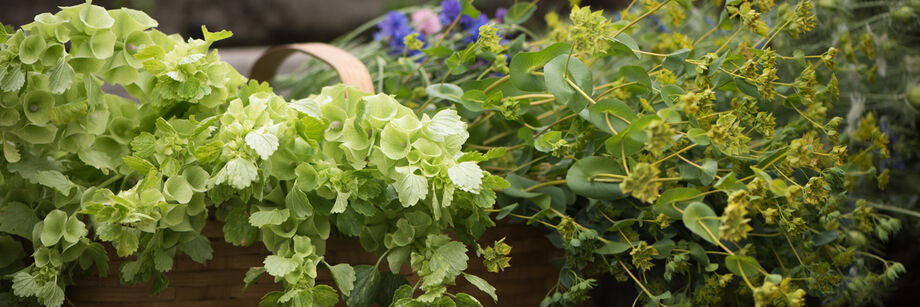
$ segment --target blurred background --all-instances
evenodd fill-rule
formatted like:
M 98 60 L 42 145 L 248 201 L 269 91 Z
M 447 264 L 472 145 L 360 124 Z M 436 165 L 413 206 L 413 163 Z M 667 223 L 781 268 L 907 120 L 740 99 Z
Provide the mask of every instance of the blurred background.
M 215 47 L 270 45 L 286 43 L 317 41 L 329 41 L 391 10 L 411 6 L 440 3 L 440 1 L 410 0 L 199 0 L 94 0 L 94 4 L 109 8 L 128 7 L 144 11 L 160 22 L 159 30 L 168 33 L 178 33 L 186 37 L 201 37 L 201 25 L 205 25 L 212 31 L 224 29 L 231 30 L 234 34 L 233 38 L 218 42 Z M 85 0 L 0 0 L 3 8 L 0 12 L 0 22 L 17 27 L 30 22 L 36 14 L 57 11 L 57 6 L 68 6 L 85 2 Z M 498 7 L 510 7 L 516 0 L 477 0 L 475 5 L 489 16 L 493 16 Z M 624 0 L 586 1 L 581 3 L 596 8 L 614 9 L 625 5 Z M 568 0 L 542 0 L 539 9 L 547 11 L 568 6 Z

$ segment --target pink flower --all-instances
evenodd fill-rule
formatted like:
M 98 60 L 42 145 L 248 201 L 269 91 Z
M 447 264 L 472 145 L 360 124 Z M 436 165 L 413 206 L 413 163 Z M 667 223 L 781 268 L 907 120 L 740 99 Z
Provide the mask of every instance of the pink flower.
M 432 10 L 428 9 L 424 9 L 415 12 L 411 14 L 411 23 L 414 28 L 418 31 L 425 35 L 430 35 L 438 32 L 442 29 L 442 25 L 437 15 Z

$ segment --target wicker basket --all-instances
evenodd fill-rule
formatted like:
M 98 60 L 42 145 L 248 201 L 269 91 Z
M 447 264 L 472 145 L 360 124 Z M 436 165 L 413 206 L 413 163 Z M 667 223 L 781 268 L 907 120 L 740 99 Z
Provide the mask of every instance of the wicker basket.
M 150 296 L 151 282 L 123 286 L 118 279 L 121 264 L 134 258 L 119 258 L 110 244 L 105 244 L 110 259 L 108 277 L 100 278 L 95 275 L 76 276 L 74 285 L 67 288 L 68 301 L 78 307 L 109 307 L 120 306 L 143 307 L 204 307 L 257 306 L 260 299 L 265 293 L 281 288 L 265 273 L 257 283 L 244 290 L 243 278 L 249 267 L 258 267 L 269 253 L 260 243 L 247 247 L 236 247 L 224 241 L 220 222 L 212 219 L 208 221 L 202 232 L 210 241 L 213 251 L 213 259 L 204 264 L 195 263 L 186 255 L 177 256 L 173 270 L 166 273 L 170 284 L 156 296 Z M 547 231 L 543 228 L 510 223 L 505 220 L 487 231 L 480 239 L 481 244 L 488 245 L 504 236 L 512 248 L 512 266 L 501 273 L 489 273 L 471 250 L 468 273 L 482 277 L 495 286 L 502 305 L 536 306 L 557 280 L 558 269 L 551 264 L 551 259 L 562 255 L 561 251 L 553 247 L 545 237 Z M 270 79 L 287 56 L 296 53 L 304 53 L 324 61 L 337 71 L 343 83 L 353 85 L 367 92 L 374 92 L 372 79 L 363 63 L 346 52 L 330 45 L 318 43 L 280 45 L 265 51 L 252 67 L 251 78 L 262 81 Z M 363 250 L 357 239 L 331 237 L 326 244 L 326 258 L 330 263 L 375 264 L 378 257 Z M 498 305 L 463 278 L 458 278 L 458 284 L 449 291 L 470 293 L 485 305 Z M 319 270 L 318 283 L 334 285 L 328 270 Z M 418 280 L 405 265 L 401 273 L 412 283 Z M 384 262 L 379 269 L 387 270 Z

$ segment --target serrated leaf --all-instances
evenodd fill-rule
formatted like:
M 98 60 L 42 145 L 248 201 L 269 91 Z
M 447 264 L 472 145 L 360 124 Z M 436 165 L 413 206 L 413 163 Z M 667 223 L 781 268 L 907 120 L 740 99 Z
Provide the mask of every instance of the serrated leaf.
M 67 63 L 63 57 L 58 60 L 57 64 L 49 73 L 49 88 L 52 93 L 57 94 L 63 94 L 71 85 L 75 76 L 74 69 Z
M 329 267 L 332 275 L 338 287 L 341 291 L 344 296 L 349 296 L 351 292 L 354 288 L 356 279 L 356 274 L 354 268 L 350 265 L 346 263 L 341 263 Z
M 181 250 L 186 254 L 194 261 L 199 263 L 203 263 L 208 260 L 211 260 L 213 252 L 210 242 L 206 237 L 199 235 L 192 240 L 188 242 L 181 244 Z
M 275 135 L 268 133 L 253 131 L 246 135 L 245 140 L 247 144 L 251 148 L 264 160 L 268 160 L 273 153 L 278 149 L 279 143 L 278 139 Z
M 69 196 L 71 191 L 74 187 L 74 185 L 68 178 L 58 171 L 40 171 L 36 173 L 35 178 L 39 183 L 47 187 L 52 188 L 60 193 L 65 196 Z
M 448 176 L 454 184 L 462 190 L 475 194 L 479 193 L 482 184 L 483 172 L 479 166 L 474 162 L 468 161 L 459 163 L 449 168 L 448 169 Z
M 287 258 L 276 255 L 270 255 L 265 258 L 264 263 L 266 271 L 271 275 L 277 277 L 282 277 L 294 271 L 299 266 L 297 262 L 292 259 Z

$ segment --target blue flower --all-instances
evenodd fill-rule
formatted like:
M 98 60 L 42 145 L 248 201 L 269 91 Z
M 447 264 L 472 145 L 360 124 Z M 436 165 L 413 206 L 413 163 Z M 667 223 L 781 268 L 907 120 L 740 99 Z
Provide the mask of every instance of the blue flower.
M 442 25 L 447 25 L 452 24 L 457 17 L 461 14 L 462 8 L 459 0 L 444 0 L 441 4 L 441 11 L 439 14 L 439 19 Z
M 467 43 L 472 43 L 478 40 L 479 32 L 480 27 L 489 23 L 488 17 L 484 13 L 479 15 L 479 17 L 475 19 L 467 15 L 463 15 L 460 20 L 460 24 L 462 29 L 471 35 L 463 40 Z
M 401 41 L 403 37 L 411 32 L 410 24 L 407 17 L 402 13 L 395 11 L 390 11 L 381 22 L 377 25 L 380 31 L 374 34 L 374 39 L 379 40 L 388 39 Z

